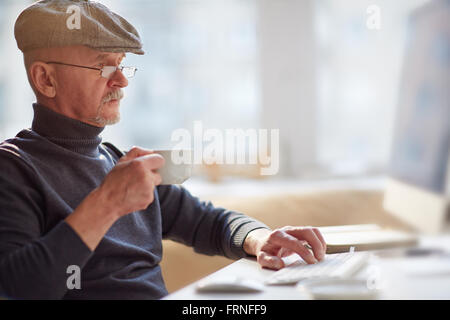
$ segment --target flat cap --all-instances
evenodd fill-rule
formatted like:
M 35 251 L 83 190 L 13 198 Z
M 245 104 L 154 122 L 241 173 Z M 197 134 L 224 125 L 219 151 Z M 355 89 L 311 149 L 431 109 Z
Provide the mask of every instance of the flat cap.
M 24 9 L 16 20 L 14 32 L 18 47 L 23 52 L 41 48 L 48 48 L 81 45 L 103 52 L 129 52 L 137 54 L 144 54 L 140 37 L 135 28 L 123 18 L 100 3 L 86 0 L 41 0 Z

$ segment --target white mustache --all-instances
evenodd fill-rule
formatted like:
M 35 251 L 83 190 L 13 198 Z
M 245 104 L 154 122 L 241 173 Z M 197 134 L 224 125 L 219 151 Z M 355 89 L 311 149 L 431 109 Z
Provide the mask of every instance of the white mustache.
M 107 94 L 102 100 L 102 104 L 106 103 L 112 100 L 119 100 L 123 99 L 124 95 L 124 93 L 122 89 L 121 89 L 114 91 Z

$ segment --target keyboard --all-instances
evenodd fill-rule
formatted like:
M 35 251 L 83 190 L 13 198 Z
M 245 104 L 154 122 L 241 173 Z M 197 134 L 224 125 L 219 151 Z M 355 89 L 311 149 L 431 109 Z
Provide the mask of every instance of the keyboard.
M 277 271 L 264 282 L 269 285 L 294 284 L 302 280 L 312 278 L 349 278 L 362 268 L 369 260 L 369 252 L 345 252 L 347 253 L 327 254 L 323 260 L 315 264 L 308 264 L 303 261 L 298 261 Z

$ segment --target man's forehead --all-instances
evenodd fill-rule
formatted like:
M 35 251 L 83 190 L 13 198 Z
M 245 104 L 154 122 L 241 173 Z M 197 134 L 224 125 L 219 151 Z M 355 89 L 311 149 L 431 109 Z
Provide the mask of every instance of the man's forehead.
M 125 53 L 107 53 L 101 52 L 103 53 L 98 53 L 95 58 L 95 61 L 105 60 L 109 58 L 118 56 L 123 59 L 124 57 L 125 59 L 126 55 Z
M 87 46 L 70 46 L 61 49 L 67 52 L 67 56 L 72 56 L 76 59 L 85 61 L 85 63 L 91 63 L 100 62 L 108 60 L 113 60 L 122 59 L 126 56 L 125 52 L 112 52 L 102 51 L 91 48 Z

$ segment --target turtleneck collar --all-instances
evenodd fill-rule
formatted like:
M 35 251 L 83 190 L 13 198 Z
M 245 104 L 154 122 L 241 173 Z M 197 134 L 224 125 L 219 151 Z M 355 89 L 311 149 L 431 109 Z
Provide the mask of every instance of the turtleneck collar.
M 96 156 L 99 154 L 98 147 L 102 140 L 100 134 L 104 129 L 104 127 L 96 127 L 68 117 L 58 113 L 42 105 L 36 103 L 33 104 L 34 114 L 34 118 L 32 124 L 32 130 L 38 134 L 46 138 L 52 142 L 62 147 L 78 153 L 90 156 Z

